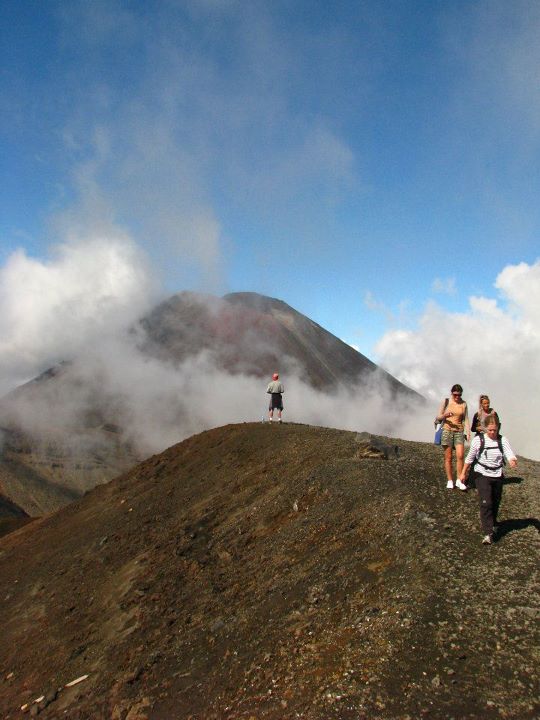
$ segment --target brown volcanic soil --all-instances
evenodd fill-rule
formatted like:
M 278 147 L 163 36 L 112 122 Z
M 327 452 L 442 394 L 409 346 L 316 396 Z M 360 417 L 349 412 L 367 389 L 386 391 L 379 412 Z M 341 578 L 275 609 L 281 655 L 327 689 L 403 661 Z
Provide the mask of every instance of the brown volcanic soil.
M 23 509 L 18 506 L 14 503 L 1 492 L 2 488 L 0 484 L 0 536 L 9 533 L 31 521 L 31 518 L 25 513 Z
M 522 459 L 505 486 L 500 540 L 490 548 L 480 545 L 476 494 L 445 490 L 440 449 L 423 443 L 393 441 L 387 459 L 376 449 L 382 440 L 342 431 L 297 425 L 244 424 L 223 427 L 189 438 L 54 514 L 0 539 L 1 614 L 0 657 L 0 717 L 21 718 L 21 706 L 45 695 L 26 710 L 43 718 L 135 720 L 213 720 L 411 718 L 538 718 L 540 710 L 538 695 L 538 633 L 539 463 Z M 69 689 L 65 684 L 86 674 L 87 678 Z

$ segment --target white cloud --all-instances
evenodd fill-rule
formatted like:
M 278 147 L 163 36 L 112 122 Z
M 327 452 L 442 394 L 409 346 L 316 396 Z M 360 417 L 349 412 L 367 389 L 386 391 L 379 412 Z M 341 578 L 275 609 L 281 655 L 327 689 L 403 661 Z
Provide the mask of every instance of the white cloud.
M 52 382 L 32 386 L 27 394 L 10 396 L 2 402 L 2 419 L 37 435 L 53 433 L 63 445 L 95 443 L 92 430 L 82 431 L 89 417 L 118 424 L 124 435 L 143 455 L 158 451 L 198 431 L 231 422 L 257 421 L 267 413 L 266 381 L 241 373 L 230 376 L 206 351 L 177 364 L 148 355 L 144 350 L 143 330 L 135 323 L 152 306 L 152 286 L 143 257 L 129 238 L 118 233 L 58 245 L 49 261 L 39 261 L 28 257 L 22 250 L 12 254 L 0 274 L 0 371 L 3 393 L 61 360 L 72 360 Z M 355 391 L 348 386 L 331 393 L 319 392 L 302 381 L 302 366 L 285 376 L 286 420 L 413 438 L 421 425 L 419 414 L 404 410 L 389 414 L 390 395 L 383 379 L 377 378 Z
M 523 320 L 523 330 L 534 335 L 539 332 L 540 324 L 540 260 L 532 267 L 523 262 L 518 265 L 506 267 L 499 275 L 496 281 L 496 287 L 501 291 L 511 304 L 510 311 Z
M 463 313 L 450 313 L 433 303 L 428 304 L 416 330 L 397 330 L 386 333 L 377 345 L 376 350 L 382 364 L 389 372 L 433 401 L 434 410 L 441 397 L 447 396 L 452 383 L 461 383 L 472 411 L 476 409 L 479 394 L 485 393 L 489 395 L 503 422 L 503 431 L 507 433 L 516 451 L 540 459 L 540 443 L 537 429 L 531 421 L 531 397 L 540 385 L 540 259 L 533 264 L 522 263 L 505 267 L 497 278 L 494 286 L 500 291 L 500 298 L 470 297 L 468 311 Z
M 41 372 L 52 364 L 78 356 L 104 338 L 121 332 L 149 306 L 153 291 L 145 260 L 140 251 L 127 236 L 117 233 L 114 237 L 99 236 L 57 245 L 49 260 L 39 260 L 29 257 L 23 249 L 12 253 L 0 273 L 0 394 Z
M 206 352 L 190 357 L 179 365 L 146 356 L 137 345 L 137 337 L 121 333 L 118 337 L 103 338 L 102 342 L 92 347 L 51 384 L 42 384 L 38 392 L 17 401 L 4 402 L 3 416 L 37 437 L 55 432 L 61 444 L 68 447 L 95 442 L 96 437 L 82 429 L 87 416 L 98 416 L 121 427 L 123 436 L 143 455 L 158 452 L 185 438 L 209 428 L 230 423 L 255 422 L 267 417 L 268 397 L 266 390 L 268 380 L 242 374 L 231 375 L 215 365 L 215 360 Z M 284 420 L 412 439 L 419 435 L 421 413 L 411 412 L 411 403 L 393 401 L 383 379 L 377 379 L 358 388 L 342 387 L 331 393 L 318 391 L 301 380 L 301 371 L 285 375 Z M 388 413 L 390 403 L 395 411 Z M 231 403 L 231 387 L 235 394 Z

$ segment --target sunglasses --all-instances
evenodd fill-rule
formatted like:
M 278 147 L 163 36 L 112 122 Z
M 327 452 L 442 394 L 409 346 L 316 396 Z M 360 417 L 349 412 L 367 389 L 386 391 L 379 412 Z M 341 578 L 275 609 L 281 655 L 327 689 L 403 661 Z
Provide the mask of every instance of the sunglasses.
M 457 397 L 461 397 L 462 395 L 462 393 L 460 392 L 453 392 L 452 395 Z

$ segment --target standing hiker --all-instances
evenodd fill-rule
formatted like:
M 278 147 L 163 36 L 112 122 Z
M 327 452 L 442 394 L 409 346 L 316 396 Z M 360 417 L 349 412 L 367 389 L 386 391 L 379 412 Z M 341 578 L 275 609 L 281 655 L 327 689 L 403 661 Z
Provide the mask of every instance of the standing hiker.
M 283 384 L 279 380 L 279 375 L 277 372 L 273 374 L 272 379 L 267 388 L 267 393 L 271 395 L 269 403 L 269 420 L 272 421 L 274 410 L 277 409 L 278 413 L 278 423 L 282 421 L 283 402 L 282 397 L 284 390 Z
M 465 482 L 471 464 L 475 463 L 476 481 L 480 505 L 480 517 L 483 535 L 482 543 L 488 545 L 492 544 L 494 535 L 497 530 L 497 516 L 502 496 L 503 482 L 503 467 L 505 459 L 512 468 L 517 467 L 517 459 L 506 437 L 499 435 L 499 424 L 496 414 L 486 416 L 483 422 L 484 432 L 474 438 L 466 458 L 460 478 L 461 482 Z
M 456 460 L 456 486 L 461 490 L 467 490 L 466 486 L 461 482 L 460 477 L 463 468 L 464 456 L 464 446 L 465 438 L 470 441 L 470 431 L 467 407 L 467 403 L 462 399 L 463 390 L 460 384 L 454 384 L 451 389 L 451 397 L 442 401 L 435 422 L 443 424 L 441 444 L 444 449 L 444 462 L 447 479 L 447 488 L 452 490 L 454 486 L 452 466 L 452 453 L 455 448 Z

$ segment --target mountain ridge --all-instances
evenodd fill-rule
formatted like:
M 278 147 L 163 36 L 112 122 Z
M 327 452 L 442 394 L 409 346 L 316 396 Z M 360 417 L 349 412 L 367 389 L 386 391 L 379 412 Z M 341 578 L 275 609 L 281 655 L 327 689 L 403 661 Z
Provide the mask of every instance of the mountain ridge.
M 212 429 L 188 438 L 47 517 L 0 539 L 0 573 L 4 581 L 3 632 L 0 638 L 0 714 L 7 720 L 20 716 L 20 705 L 36 706 L 43 719 L 68 716 L 73 720 L 189 720 L 294 720 L 404 720 L 411 717 L 534 720 L 540 708 L 536 694 L 539 602 L 536 561 L 539 542 L 539 463 L 521 459 L 518 471 L 509 471 L 502 508 L 499 541 L 489 549 L 481 545 L 476 494 L 446 491 L 440 449 L 428 444 L 296 424 L 245 423 Z
M 173 716 L 194 720 L 239 720 L 250 716 L 263 720 L 343 720 L 436 717 L 531 720 L 537 717 L 537 665 L 539 598 L 537 583 L 539 536 L 539 463 L 520 459 L 519 471 L 509 471 L 501 513 L 499 541 L 489 549 L 481 545 L 476 494 L 446 491 L 440 450 L 429 444 L 295 424 L 246 423 L 225 426 L 194 435 L 51 515 L 0 539 L 0 573 L 4 581 L 3 632 L 0 638 L 0 715 L 8 720 L 19 716 L 21 704 L 37 705 L 43 719 L 68 716 L 74 720 L 170 720 Z M 66 688 L 68 682 L 83 677 L 79 685 Z

